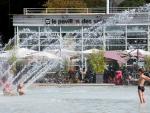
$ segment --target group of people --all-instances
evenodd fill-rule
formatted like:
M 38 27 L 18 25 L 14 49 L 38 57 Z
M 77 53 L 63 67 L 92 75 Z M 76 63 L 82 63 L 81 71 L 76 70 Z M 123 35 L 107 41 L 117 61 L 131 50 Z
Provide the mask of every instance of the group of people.
M 82 78 L 82 75 L 79 67 L 73 67 L 75 68 L 70 68 L 68 72 L 68 76 L 69 82 L 73 83 L 77 83 L 81 82 Z
M 17 87 L 17 94 L 14 90 L 13 92 L 12 84 L 6 81 L 6 82 L 3 83 L 2 81 L 1 84 L 3 88 L 3 94 L 6 96 L 11 96 L 20 95 L 20 96 L 25 94 L 24 84 L 23 83 L 19 83 Z
M 140 103 L 145 103 L 144 91 L 145 91 L 144 85 L 145 81 L 150 81 L 150 77 L 149 77 L 145 75 L 144 74 L 144 70 L 145 69 L 142 68 L 138 69 L 138 73 L 139 77 L 138 82 L 138 93 L 140 101 Z M 3 91 L 4 95 L 10 95 L 8 96 L 12 95 L 10 96 L 15 95 L 17 95 L 13 92 L 12 87 L 12 86 L 9 82 L 5 81 L 6 82 L 1 81 L 0 82 L 3 87 Z M 23 83 L 19 83 L 17 87 L 17 91 L 19 95 L 24 95 L 25 93 L 24 84 Z M 80 77 L 79 75 L 77 78 L 80 79 L 78 77 Z
M 72 68 L 71 67 L 69 71 L 68 72 L 68 82 L 75 83 L 96 83 L 96 76 L 94 72 L 90 69 L 86 69 L 88 70 L 84 69 L 86 68 L 80 69 L 80 67 L 76 66 L 78 67 Z
M 103 83 L 114 83 L 118 85 L 121 85 L 122 83 L 122 71 L 121 70 L 117 70 L 112 67 L 113 66 L 108 66 L 104 71 L 103 79 Z
M 146 75 L 145 74 L 144 68 L 139 68 L 138 71 L 138 79 L 135 79 L 136 82 L 138 82 L 138 91 L 139 99 L 141 104 L 146 102 L 145 99 L 144 93 L 145 89 L 144 85 L 146 81 L 150 81 L 150 77 L 149 77 Z M 114 76 L 116 75 L 112 76 L 113 72 L 111 74 L 111 71 L 105 70 L 104 74 L 104 78 L 102 79 L 104 79 L 104 83 L 108 83 L 113 81 L 110 81 L 113 80 L 114 81 L 116 77 L 117 79 L 117 76 Z M 118 80 L 120 79 L 121 81 L 122 77 L 120 76 L 118 76 Z M 125 79 L 132 79 L 128 77 L 131 77 L 129 76 Z M 120 74 L 118 74 L 118 75 L 122 75 Z M 113 77 L 114 79 L 112 79 Z M 116 74 L 117 75 L 117 72 Z

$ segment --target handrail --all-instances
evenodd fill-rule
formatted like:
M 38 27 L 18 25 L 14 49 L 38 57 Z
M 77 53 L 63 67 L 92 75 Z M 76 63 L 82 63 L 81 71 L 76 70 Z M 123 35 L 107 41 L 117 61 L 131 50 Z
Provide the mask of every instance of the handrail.
M 66 14 L 71 13 L 106 13 L 106 7 L 102 7 L 98 8 L 24 8 L 24 13 L 25 15 L 32 14 L 45 14 L 58 13 L 62 13 Z M 110 7 L 109 10 L 110 8 L 110 13 L 119 13 L 126 10 L 128 11 L 134 9 L 139 9 L 139 7 Z

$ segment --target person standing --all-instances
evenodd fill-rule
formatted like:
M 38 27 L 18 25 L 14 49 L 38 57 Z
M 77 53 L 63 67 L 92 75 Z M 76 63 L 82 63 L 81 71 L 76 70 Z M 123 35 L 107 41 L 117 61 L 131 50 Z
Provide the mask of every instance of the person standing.
M 141 104 L 146 102 L 145 99 L 144 92 L 145 90 L 144 85 L 145 81 L 150 81 L 150 78 L 144 75 L 144 69 L 142 68 L 141 67 L 138 71 L 139 76 L 138 85 L 138 93 L 140 101 Z

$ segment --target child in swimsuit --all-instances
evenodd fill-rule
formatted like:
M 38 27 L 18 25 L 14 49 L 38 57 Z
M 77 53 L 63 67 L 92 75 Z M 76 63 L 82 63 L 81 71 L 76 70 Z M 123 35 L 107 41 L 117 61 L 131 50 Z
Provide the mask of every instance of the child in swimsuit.
M 17 93 L 18 91 L 19 95 L 24 95 L 25 94 L 24 90 L 24 86 L 23 83 L 20 83 L 17 88 Z
M 4 85 L 3 83 L 3 94 L 6 96 L 15 96 L 17 94 L 14 93 L 12 88 L 12 84 L 8 82 L 7 81 Z
M 141 103 L 145 103 L 144 90 L 145 90 L 144 85 L 145 81 L 150 81 L 150 78 L 144 75 L 144 69 L 142 68 L 141 67 L 138 71 L 139 76 L 138 85 L 138 92 L 139 98 Z

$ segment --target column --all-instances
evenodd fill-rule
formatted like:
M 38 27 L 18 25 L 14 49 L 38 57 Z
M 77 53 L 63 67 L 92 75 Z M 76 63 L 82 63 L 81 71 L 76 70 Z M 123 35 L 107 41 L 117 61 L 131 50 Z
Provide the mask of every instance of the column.
M 107 0 L 106 5 L 106 14 L 109 14 L 109 0 Z

